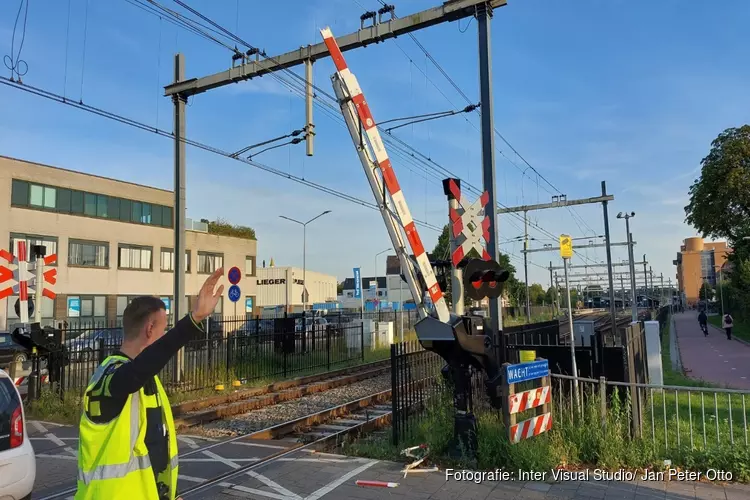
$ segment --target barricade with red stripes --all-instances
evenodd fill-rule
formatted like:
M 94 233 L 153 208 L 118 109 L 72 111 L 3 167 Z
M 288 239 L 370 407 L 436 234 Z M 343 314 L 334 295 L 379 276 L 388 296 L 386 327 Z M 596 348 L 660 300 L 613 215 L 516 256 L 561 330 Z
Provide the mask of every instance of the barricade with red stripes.
M 549 431 L 552 427 L 551 400 L 551 389 L 548 362 L 541 358 L 531 362 L 512 365 L 506 363 L 503 368 L 504 382 L 503 386 L 507 398 L 504 407 L 504 419 L 511 445 Z M 516 393 L 516 384 L 529 381 L 539 381 L 541 386 Z M 535 409 L 536 415 L 520 422 L 517 421 L 517 414 Z

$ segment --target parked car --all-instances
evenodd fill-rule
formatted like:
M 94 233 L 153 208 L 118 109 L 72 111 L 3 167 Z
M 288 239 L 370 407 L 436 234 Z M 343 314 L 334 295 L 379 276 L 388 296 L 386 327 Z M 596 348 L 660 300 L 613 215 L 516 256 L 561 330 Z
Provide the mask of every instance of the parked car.
M 31 498 L 31 494 L 35 480 L 36 471 L 35 454 L 26 431 L 25 413 L 21 396 L 14 384 L 6 372 L 0 369 L 0 498 L 12 500 L 27 500 Z
M 10 332 L 0 332 L 0 366 L 7 366 L 13 363 L 25 363 L 29 358 L 29 354 L 27 349 L 14 341 Z
M 95 354 L 101 346 L 104 350 L 104 357 L 112 354 L 120 348 L 123 340 L 123 328 L 106 328 L 108 329 L 91 330 L 85 331 L 77 337 L 66 341 L 65 344 L 71 361 L 91 361 L 97 359 Z

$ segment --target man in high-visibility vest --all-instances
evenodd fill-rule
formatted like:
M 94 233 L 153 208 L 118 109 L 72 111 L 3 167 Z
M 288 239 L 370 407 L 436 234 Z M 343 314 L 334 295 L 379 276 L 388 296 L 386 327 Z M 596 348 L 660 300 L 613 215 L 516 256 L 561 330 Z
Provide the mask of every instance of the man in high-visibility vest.
M 224 289 L 224 285 L 215 288 L 224 271 L 220 267 L 204 283 L 189 314 L 178 321 L 172 329 L 165 333 L 168 320 L 164 303 L 157 297 L 144 296 L 133 299 L 124 311 L 122 320 L 124 337 L 120 350 L 104 360 L 94 373 L 85 392 L 80 427 L 78 462 L 78 475 L 76 500 L 135 500 L 175 500 L 178 472 L 176 435 L 169 401 L 157 375 L 174 355 L 192 339 L 205 337 L 205 333 L 200 325 L 203 320 L 213 313 Z

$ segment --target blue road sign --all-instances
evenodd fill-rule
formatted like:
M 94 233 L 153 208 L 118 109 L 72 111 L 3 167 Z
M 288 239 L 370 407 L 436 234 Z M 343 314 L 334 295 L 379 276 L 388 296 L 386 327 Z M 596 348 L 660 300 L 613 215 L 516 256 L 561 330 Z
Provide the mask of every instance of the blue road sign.
M 360 268 L 353 268 L 354 278 L 354 285 L 355 289 L 354 298 L 362 298 L 362 286 L 360 272 Z
M 241 296 L 241 292 L 240 287 L 236 285 L 232 285 L 229 289 L 228 292 L 228 296 L 231 302 L 238 302 Z
M 540 361 L 536 361 L 512 365 L 506 367 L 506 378 L 508 384 L 519 383 L 544 377 L 549 375 L 549 368 L 547 360 L 542 360 Z
M 241 272 L 239 268 L 235 266 L 230 269 L 228 273 L 228 278 L 229 282 L 233 285 L 237 285 L 241 279 Z

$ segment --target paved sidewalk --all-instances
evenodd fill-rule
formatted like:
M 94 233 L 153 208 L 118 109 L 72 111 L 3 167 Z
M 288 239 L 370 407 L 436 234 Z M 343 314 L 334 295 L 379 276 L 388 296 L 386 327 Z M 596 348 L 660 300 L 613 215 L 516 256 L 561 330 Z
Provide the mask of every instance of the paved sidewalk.
M 692 378 L 699 379 L 722 386 L 737 389 L 750 390 L 750 346 L 736 340 L 728 340 L 723 330 L 708 324 L 709 334 L 706 338 L 701 330 L 697 318 L 697 313 L 691 311 L 674 315 L 678 345 L 683 367 L 687 375 Z
M 446 478 L 446 472 L 414 473 L 405 478 L 401 472 L 404 464 L 352 458 L 341 460 L 323 457 L 316 463 L 272 465 L 257 471 L 263 476 L 243 480 L 233 479 L 232 483 L 197 498 L 216 500 L 230 500 L 238 498 L 265 500 L 272 498 L 283 500 L 317 500 L 321 498 L 328 500 L 401 500 L 414 499 L 453 500 L 461 498 L 475 500 L 506 500 L 601 499 L 645 500 L 666 499 L 672 500 L 703 499 L 745 500 L 750 497 L 750 486 L 735 484 L 726 485 L 680 481 L 642 481 L 637 478 L 631 481 L 594 480 L 593 473 L 590 480 L 553 481 L 551 471 L 546 471 L 546 481 L 486 480 L 479 482 Z M 392 482 L 398 485 L 394 488 L 356 486 L 356 480 Z

